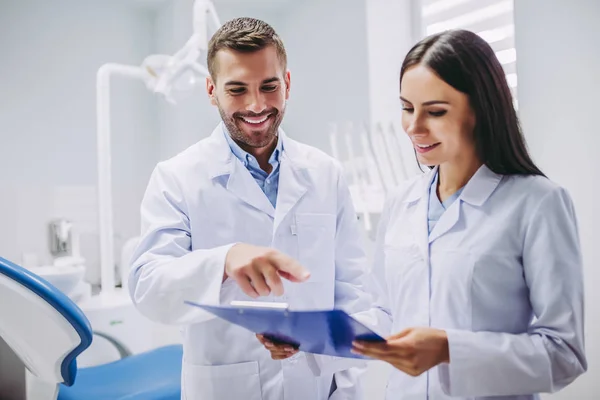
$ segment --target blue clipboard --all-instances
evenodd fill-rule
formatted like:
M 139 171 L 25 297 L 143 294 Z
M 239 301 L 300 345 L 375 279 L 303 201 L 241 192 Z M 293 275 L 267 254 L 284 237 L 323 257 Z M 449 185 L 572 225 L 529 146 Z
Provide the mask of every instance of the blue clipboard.
M 304 352 L 318 354 L 349 358 L 368 359 L 364 356 L 351 353 L 352 344 L 353 340 L 373 341 L 378 342 L 386 340 L 341 310 L 317 311 L 292 311 L 285 309 L 204 305 L 187 301 L 186 304 L 198 307 L 224 320 L 247 329 L 255 333 L 263 335 L 276 343 L 282 343 L 289 344 Z

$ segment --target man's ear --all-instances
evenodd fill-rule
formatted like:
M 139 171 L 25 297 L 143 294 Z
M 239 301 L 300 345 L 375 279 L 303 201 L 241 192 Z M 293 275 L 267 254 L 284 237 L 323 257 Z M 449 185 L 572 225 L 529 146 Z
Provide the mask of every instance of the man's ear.
M 206 80 L 206 87 L 207 93 L 210 99 L 211 104 L 215 106 L 217 105 L 216 95 L 215 93 L 216 89 L 216 85 L 211 77 L 207 77 Z
M 291 83 L 291 75 L 289 70 L 287 70 L 284 79 L 286 90 L 285 99 L 288 100 L 289 98 Z

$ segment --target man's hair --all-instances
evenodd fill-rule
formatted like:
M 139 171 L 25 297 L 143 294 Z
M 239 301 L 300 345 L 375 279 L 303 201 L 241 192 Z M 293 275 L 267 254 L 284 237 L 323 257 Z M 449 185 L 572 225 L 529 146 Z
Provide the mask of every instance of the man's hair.
M 217 66 L 215 58 L 218 51 L 222 49 L 229 49 L 240 52 L 249 53 L 258 51 L 268 46 L 273 45 L 277 52 L 278 57 L 285 71 L 287 67 L 287 55 L 282 41 L 273 28 L 265 22 L 254 18 L 243 17 L 231 20 L 222 25 L 212 37 L 209 42 L 207 57 L 207 64 L 210 75 L 214 80 Z

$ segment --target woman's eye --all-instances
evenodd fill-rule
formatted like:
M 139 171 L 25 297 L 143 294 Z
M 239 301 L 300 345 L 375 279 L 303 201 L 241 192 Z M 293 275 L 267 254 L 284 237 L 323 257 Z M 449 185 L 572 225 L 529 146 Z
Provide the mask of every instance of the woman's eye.
M 446 114 L 447 112 L 447 110 L 441 110 L 439 111 L 431 111 L 428 113 L 432 116 L 436 117 L 440 117 Z
M 414 110 L 413 108 L 407 107 L 403 107 L 402 110 L 408 112 L 408 113 L 412 113 Z

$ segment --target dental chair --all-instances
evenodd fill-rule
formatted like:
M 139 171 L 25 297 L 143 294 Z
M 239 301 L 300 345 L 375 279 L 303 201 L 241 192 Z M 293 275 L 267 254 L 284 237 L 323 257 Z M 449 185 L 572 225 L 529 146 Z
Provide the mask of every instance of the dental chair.
M 79 369 L 75 358 L 92 344 L 93 333 L 88 319 L 72 300 L 46 281 L 28 270 L 0 257 L 0 336 L 25 365 L 27 400 L 181 400 L 181 375 L 182 347 L 178 345 L 166 346 L 144 353 L 130 356 L 108 364 Z

